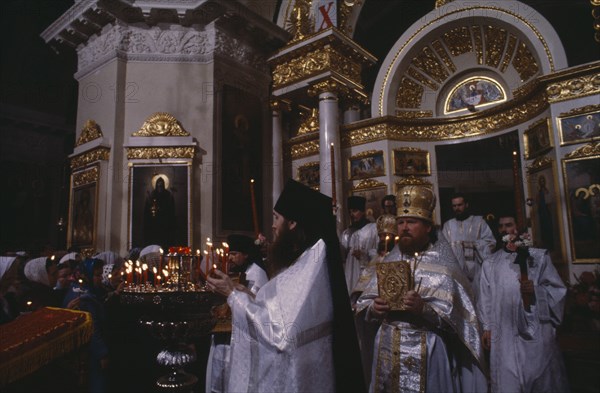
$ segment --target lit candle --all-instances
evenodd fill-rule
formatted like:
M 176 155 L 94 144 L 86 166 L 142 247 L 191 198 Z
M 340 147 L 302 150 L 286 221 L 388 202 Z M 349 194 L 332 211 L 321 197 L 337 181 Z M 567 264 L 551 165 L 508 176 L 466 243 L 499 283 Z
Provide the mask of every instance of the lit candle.
M 160 258 L 158 270 L 161 271 L 164 263 L 164 253 L 162 248 L 159 249 L 160 254 Z
M 388 235 L 386 235 L 385 240 L 385 245 L 384 252 L 387 253 L 388 251 L 388 242 L 390 238 L 390 236 Z
M 205 258 L 205 275 L 208 276 L 210 268 L 209 267 L 209 260 L 208 251 L 206 250 L 204 250 Z
M 331 164 L 330 166 L 331 170 L 332 192 L 332 203 L 334 209 L 337 205 L 336 190 L 335 167 L 334 149 L 334 145 L 332 142 L 330 145 L 330 156 Z
M 27 307 L 26 308 L 27 312 L 31 312 L 32 308 L 32 301 L 27 301 L 26 304 Z
M 158 269 L 155 267 L 154 266 L 152 270 L 153 272 L 153 283 L 156 287 L 157 283 L 157 277 Z
M 254 186 L 255 180 L 251 178 L 250 183 L 251 201 L 252 213 L 254 229 L 256 237 L 258 237 L 259 233 L 260 233 L 259 228 L 257 212 Z
M 395 236 L 394 240 L 396 245 L 397 244 L 398 244 L 400 237 L 399 236 Z

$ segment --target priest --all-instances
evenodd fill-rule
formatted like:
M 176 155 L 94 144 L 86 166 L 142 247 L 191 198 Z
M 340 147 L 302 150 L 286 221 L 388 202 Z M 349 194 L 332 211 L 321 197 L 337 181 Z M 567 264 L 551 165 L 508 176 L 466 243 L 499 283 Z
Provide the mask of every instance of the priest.
M 227 390 L 233 392 L 305 392 L 364 391 L 364 385 L 357 340 L 342 265 L 334 218 L 331 211 L 332 199 L 290 179 L 274 207 L 272 225 L 274 240 L 270 247 L 267 266 L 270 279 L 254 296 L 235 285 L 224 273 L 215 271 L 216 278 L 208 278 L 209 288 L 226 296 L 232 311 L 231 370 Z

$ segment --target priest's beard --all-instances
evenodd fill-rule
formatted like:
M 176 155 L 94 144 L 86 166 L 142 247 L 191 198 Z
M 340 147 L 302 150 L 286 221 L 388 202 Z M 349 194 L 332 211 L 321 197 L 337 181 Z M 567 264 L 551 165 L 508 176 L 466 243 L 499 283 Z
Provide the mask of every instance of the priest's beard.
M 267 267 L 270 280 L 284 269 L 292 265 L 298 257 L 299 257 L 306 247 L 302 247 L 305 241 L 304 231 L 297 227 L 291 230 L 285 224 L 279 231 L 277 238 L 272 242 L 268 250 Z
M 455 214 L 455 218 L 459 221 L 463 221 L 470 217 L 470 213 L 466 210 L 461 213 L 459 213 Z

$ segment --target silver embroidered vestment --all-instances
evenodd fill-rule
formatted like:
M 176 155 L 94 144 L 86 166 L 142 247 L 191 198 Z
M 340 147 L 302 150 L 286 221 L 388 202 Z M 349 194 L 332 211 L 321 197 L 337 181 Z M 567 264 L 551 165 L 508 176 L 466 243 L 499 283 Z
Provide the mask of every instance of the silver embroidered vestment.
M 420 283 L 419 293 L 425 303 L 422 318 L 405 312 L 390 314 L 381 324 L 374 343 L 374 358 L 372 368 L 372 378 L 369 391 L 374 392 L 453 392 L 486 391 L 487 385 L 482 369 L 483 359 L 478 322 L 468 283 L 459 268 L 455 258 L 447 242 L 440 240 L 421 253 L 418 267 L 415 271 L 415 283 Z M 364 312 L 366 320 L 370 320 L 369 309 L 378 293 L 377 277 L 375 273 L 357 303 L 357 312 Z M 414 259 L 414 255 L 403 255 L 396 246 L 385 258 L 384 262 Z
M 265 284 L 258 292 L 255 299 L 242 292 L 234 291 L 227 299 L 232 311 L 233 325 L 231 344 L 231 373 L 228 386 L 228 392 L 333 392 L 335 384 L 331 340 L 333 309 L 326 259 L 326 244 L 321 239 L 299 257 L 295 263 Z

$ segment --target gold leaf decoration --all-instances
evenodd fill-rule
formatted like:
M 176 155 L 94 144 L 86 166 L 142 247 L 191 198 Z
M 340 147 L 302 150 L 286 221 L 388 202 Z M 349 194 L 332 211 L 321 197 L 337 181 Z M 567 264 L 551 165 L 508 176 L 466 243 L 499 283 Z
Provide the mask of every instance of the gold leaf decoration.
M 100 126 L 93 120 L 89 118 L 86 122 L 77 141 L 75 146 L 79 146 L 93 140 L 102 138 L 103 136 Z
M 171 136 L 191 136 L 188 132 L 184 130 L 180 123 L 175 117 L 168 113 L 162 112 L 158 112 L 149 117 L 144 123 L 140 129 L 132 134 L 132 136 L 137 137 Z
M 95 161 L 108 161 L 110 154 L 110 149 L 106 147 L 99 147 L 71 158 L 70 163 L 71 168 L 74 169 L 84 167 Z

